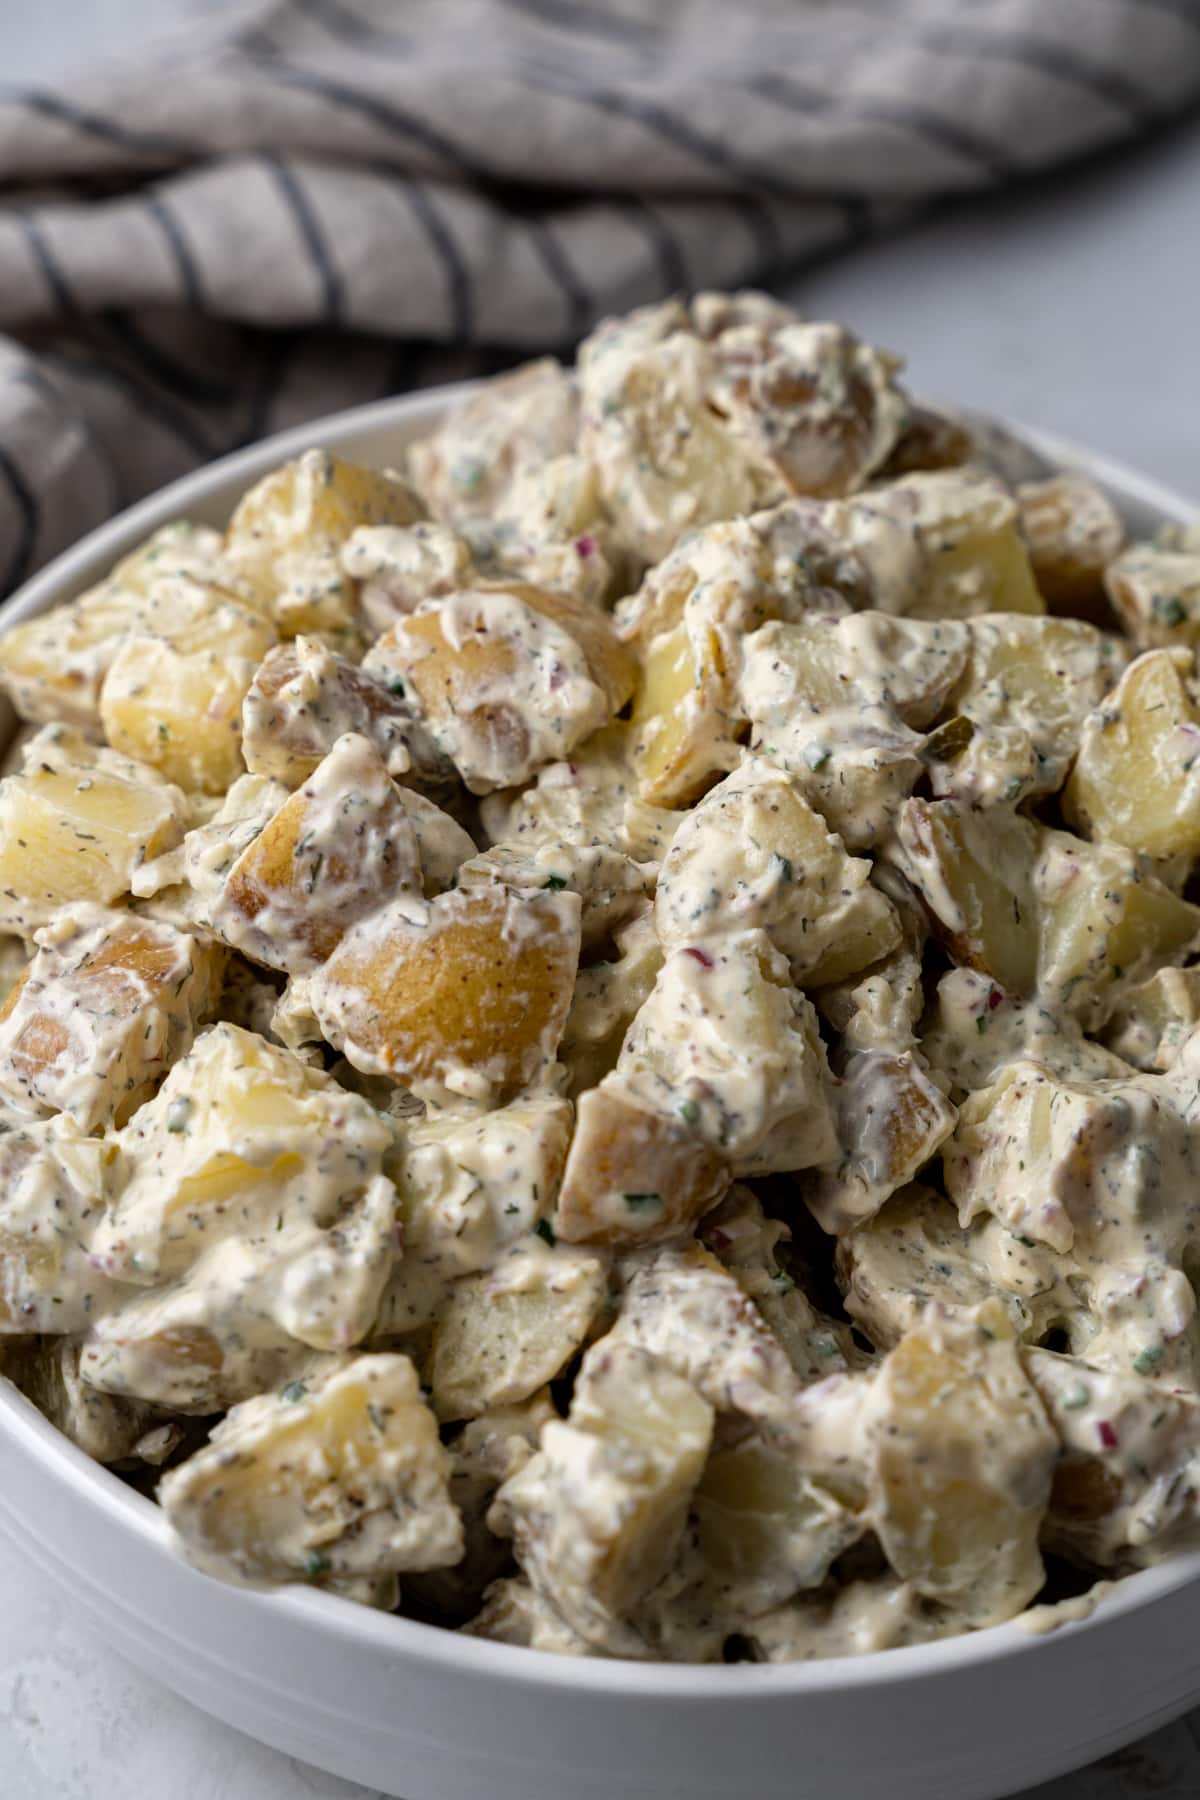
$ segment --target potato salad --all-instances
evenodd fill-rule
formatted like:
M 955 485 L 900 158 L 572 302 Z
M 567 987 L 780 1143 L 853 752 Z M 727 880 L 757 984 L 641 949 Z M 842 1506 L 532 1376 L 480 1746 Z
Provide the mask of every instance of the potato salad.
M 905 392 L 898 358 L 759 293 L 674 299 L 601 324 L 568 369 L 540 360 L 477 387 L 387 470 L 311 449 L 250 488 L 222 532 L 183 520 L 158 531 L 92 589 L 0 638 L 0 676 L 21 720 L 0 793 L 0 1369 L 81 1449 L 160 1502 L 183 1554 L 239 1583 L 295 1583 L 504 1643 L 574 1655 L 693 1662 L 827 1658 L 944 1638 L 1059 1603 L 1200 1540 L 1200 528 L 1130 545 L 1111 501 L 1087 480 L 1020 461 Z

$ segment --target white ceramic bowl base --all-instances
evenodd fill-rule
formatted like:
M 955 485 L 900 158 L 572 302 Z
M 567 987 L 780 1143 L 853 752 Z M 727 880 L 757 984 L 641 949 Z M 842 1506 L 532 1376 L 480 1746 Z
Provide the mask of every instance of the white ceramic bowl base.
M 943 1643 L 824 1663 L 694 1668 L 562 1658 L 461 1637 L 300 1588 L 264 1593 L 232 1588 L 194 1571 L 173 1551 L 159 1510 L 71 1446 L 6 1382 L 0 1379 L 0 1525 L 73 1597 L 84 1617 L 114 1649 L 208 1712 L 286 1752 L 406 1800 L 793 1800 L 994 1800 L 1087 1762 L 1165 1723 L 1200 1699 L 1200 1554 L 1174 1560 L 1119 1584 L 1088 1619 L 1039 1637 L 1014 1624 Z M 395 462 L 403 445 L 430 428 L 447 400 L 445 389 L 356 410 L 279 437 L 177 483 L 97 531 L 39 575 L 0 614 L 0 628 L 72 597 L 160 524 L 181 515 L 221 525 L 247 485 L 288 456 L 316 442 L 373 464 Z M 1031 433 L 1027 437 L 1050 462 L 1091 472 L 1119 501 L 1135 531 L 1192 514 L 1188 504 L 1133 475 Z

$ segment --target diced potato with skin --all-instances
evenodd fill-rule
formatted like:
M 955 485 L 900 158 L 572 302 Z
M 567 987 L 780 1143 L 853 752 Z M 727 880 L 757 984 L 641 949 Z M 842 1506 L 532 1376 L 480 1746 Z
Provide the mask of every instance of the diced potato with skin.
M 986 613 L 1003 612 L 1039 615 L 1046 611 L 1019 528 L 1017 503 L 1000 481 L 974 467 L 908 475 L 850 501 L 846 508 L 846 536 L 877 587 L 876 605 L 883 610 L 927 620 L 964 619 Z M 910 533 L 917 552 L 916 561 L 906 566 L 895 558 L 894 531 L 898 524 Z
M 1128 655 L 1124 643 L 1079 620 L 1002 614 L 969 620 L 970 653 L 965 672 L 946 699 L 945 712 L 973 727 L 966 747 L 946 762 L 934 764 L 934 791 L 954 793 L 977 806 L 988 806 L 1033 794 L 1058 790 L 1079 744 L 1086 717 L 1113 687 Z
M 190 1053 L 175 1064 L 156 1096 L 135 1114 L 118 1139 L 128 1161 L 129 1176 L 92 1243 L 98 1268 L 140 1285 L 151 1285 L 185 1271 L 214 1240 L 232 1236 L 255 1237 L 275 1232 L 277 1224 L 331 1226 L 379 1173 L 383 1155 L 392 1145 L 393 1131 L 371 1106 L 289 1052 L 236 1027 L 220 1023 L 199 1036 Z
M 1121 518 L 1105 493 L 1094 483 L 1081 475 L 1061 474 L 1046 480 L 1019 485 L 1017 495 L 1021 532 L 1027 544 L 1036 582 L 1043 596 L 1054 605 L 1076 611 L 1103 600 L 1105 572 L 1121 553 L 1125 535 Z
M 840 712 L 876 708 L 917 729 L 927 728 L 938 716 L 966 670 L 973 640 L 967 623 L 955 620 L 915 620 L 870 610 L 839 617 L 818 611 L 795 622 L 774 621 L 763 626 L 746 648 L 750 661 L 742 679 L 743 692 L 755 702 L 751 713 L 756 721 L 809 715 L 818 720 Z
M 181 521 L 163 527 L 113 569 L 106 579 L 69 603 L 8 629 L 0 640 L 0 677 L 21 717 L 38 722 L 63 721 L 92 733 L 100 729 L 100 687 L 116 652 L 126 638 L 158 630 L 172 614 L 177 575 L 222 583 L 219 565 L 220 534 L 210 528 Z
M 587 1640 L 572 1629 L 549 1601 L 541 1596 L 530 1583 L 518 1576 L 494 1581 L 486 1591 L 483 1608 L 462 1629 L 465 1635 L 558 1654 L 585 1656 L 597 1654 Z
M 884 1361 L 874 1393 L 875 1417 L 870 1510 L 883 1550 L 895 1572 L 930 1599 L 955 1606 L 967 1621 L 980 1627 L 1016 1616 L 1033 1598 L 1045 1579 L 1038 1542 L 1059 1449 L 1058 1438 L 1025 1371 L 1001 1307 L 984 1306 L 973 1320 L 950 1320 L 931 1313 L 905 1335 Z
M 1183 1045 L 1200 1023 L 1200 967 L 1161 969 L 1147 980 L 1126 991 L 1116 1005 L 1106 1027 L 1105 1040 L 1110 1049 L 1127 1062 L 1143 1070 L 1170 1071 Z
M 577 1101 L 575 1130 L 560 1192 L 554 1224 L 557 1235 L 567 1241 L 624 1249 L 684 1233 L 715 1203 L 731 1179 L 727 1163 L 685 1120 L 640 1106 L 619 1076 L 611 1076 L 599 1087 L 582 1094 Z
M 131 877 L 132 892 L 142 901 L 140 912 L 187 929 L 207 930 L 212 907 L 219 900 L 229 870 L 289 797 L 286 786 L 262 776 L 245 774 L 233 783 L 214 814 L 204 823 L 193 827 L 174 848 L 136 866 Z
M 209 921 L 224 940 L 250 958 L 293 975 L 311 971 L 328 958 L 352 924 L 390 902 L 423 898 L 422 876 L 416 834 L 408 814 L 377 750 L 367 738 L 346 732 L 313 774 L 285 803 L 233 865 Z
M 881 479 L 886 480 L 905 474 L 957 467 L 972 460 L 977 445 L 971 431 L 963 420 L 946 411 L 913 401 L 910 396 L 905 418 L 891 455 L 879 473 Z
M 1107 701 L 1085 721 L 1078 756 L 1065 792 L 1064 809 L 1069 820 L 1087 832 L 1156 857 L 1200 854 L 1200 715 L 1187 685 L 1194 675 L 1192 653 L 1177 649 L 1149 652 L 1132 663 Z
M 580 895 L 582 944 L 585 950 L 602 942 L 646 904 L 647 870 L 620 851 L 605 844 L 582 845 L 562 840 L 527 845 L 519 839 L 499 844 L 459 865 L 456 885 L 463 889 L 497 884 L 530 890 L 571 891 Z
M 725 934 L 761 928 L 789 961 L 793 981 L 808 988 L 841 979 L 885 955 L 899 942 L 900 926 L 888 899 L 869 883 L 870 863 L 850 857 L 782 771 L 761 757 L 750 757 L 685 817 L 663 862 L 658 881 L 654 913 L 660 941 L 668 952 L 686 943 L 702 943 Z
M 433 1406 L 440 1419 L 450 1421 L 476 1417 L 492 1408 L 522 1402 L 560 1374 L 590 1336 L 607 1298 L 607 1270 L 603 1259 L 564 1245 L 551 1247 L 534 1238 L 525 1248 L 515 1247 L 491 1270 L 456 1281 L 436 1322 L 430 1367 Z
M 116 1151 L 113 1141 L 85 1137 L 69 1119 L 6 1130 L 0 1137 L 0 1338 L 29 1333 L 72 1333 L 81 1331 L 116 1297 L 114 1286 L 91 1261 L 92 1239 L 105 1214 L 107 1192 Z
M 808 1206 L 825 1232 L 839 1237 L 874 1215 L 888 1198 L 911 1180 L 937 1153 L 954 1128 L 957 1112 L 930 1074 L 924 1059 L 915 1049 L 898 1054 L 870 1049 L 850 1056 L 834 1102 L 843 1156 L 837 1165 L 810 1177 L 801 1191 Z
M 438 1440 L 436 1422 L 423 1401 L 414 1367 L 405 1356 L 381 1353 L 338 1362 L 311 1379 L 242 1403 L 214 1429 L 209 1444 L 163 1478 L 158 1493 L 170 1523 L 187 1553 L 205 1567 L 237 1579 L 309 1580 L 320 1584 L 329 1578 L 362 1577 L 453 1565 L 463 1553 L 462 1524 L 447 1492 L 451 1459 Z
M 228 525 L 221 558 L 268 610 L 284 637 L 312 631 L 341 631 L 356 624 L 355 583 L 342 567 L 338 554 L 354 530 L 367 525 L 409 525 L 423 516 L 424 509 L 414 492 L 398 476 L 363 467 L 313 448 L 267 475 L 243 495 Z
M 216 1005 L 224 959 L 222 953 L 167 925 L 85 903 L 75 903 L 37 934 L 38 951 L 0 1011 L 0 1093 L 23 1111 L 69 1114 L 83 1131 L 124 1123 L 178 1058 L 188 1052 L 197 1026 L 206 1022 Z
M 341 1351 L 366 1339 L 375 1320 L 396 1251 L 395 1193 L 390 1181 L 376 1175 L 337 1209 L 327 1228 L 299 1217 L 268 1228 L 261 1234 L 229 1237 L 202 1251 L 178 1279 L 144 1293 L 98 1319 L 86 1341 L 81 1362 L 85 1380 L 104 1391 L 143 1399 L 173 1412 L 207 1415 L 249 1398 L 296 1371 L 315 1351 Z
M 479 516 L 487 518 L 504 509 L 511 485 L 525 471 L 574 449 L 579 405 L 576 390 L 559 361 L 542 357 L 487 382 L 450 409 L 435 432 L 410 448 L 407 462 L 412 479 L 434 518 L 451 522 Z
M 904 871 L 924 898 L 935 929 L 956 961 L 985 972 L 1007 990 L 1020 995 L 1031 991 L 1037 978 L 1038 926 L 1031 877 L 1038 849 L 1038 833 L 1033 823 L 1004 809 L 978 815 L 955 801 L 929 802 L 916 798 L 905 801 L 898 820 L 898 839 Z
M 80 1341 L 78 1337 L 55 1337 L 31 1342 L 4 1359 L 4 1373 L 70 1441 L 99 1463 L 117 1463 L 136 1456 L 138 1446 L 155 1423 L 153 1413 L 142 1404 L 95 1390 L 80 1378 Z M 178 1435 L 173 1428 L 167 1428 L 173 1437 Z
M 1193 648 L 1200 644 L 1200 542 L 1175 546 L 1144 543 L 1131 546 L 1105 572 L 1105 588 L 1125 630 L 1140 649 L 1173 646 Z
M 1090 1565 L 1118 1569 L 1157 1561 L 1172 1550 L 1191 1548 L 1195 1541 L 1200 1485 L 1196 1448 L 1200 1419 L 1195 1396 L 1128 1373 L 1099 1369 L 1075 1358 L 1031 1349 L 1024 1360 L 1062 1446 L 1044 1533 L 1047 1547 Z
M 713 1410 L 688 1383 L 643 1350 L 602 1340 L 589 1351 L 577 1378 L 568 1420 L 545 1425 L 538 1454 L 501 1488 L 490 1516 L 493 1529 L 512 1536 L 518 1562 L 534 1587 L 582 1637 L 613 1654 L 647 1655 L 644 1639 L 626 1620 L 671 1565 L 681 1537 L 692 1494 L 703 1470 L 712 1438 Z
M 374 645 L 363 665 L 366 672 L 385 682 L 402 681 L 439 748 L 448 755 L 472 792 L 526 783 L 540 768 L 567 755 L 575 744 L 606 723 L 633 694 L 637 667 L 604 615 L 569 598 L 519 582 L 482 583 L 425 605 L 398 623 Z
M 312 980 L 309 999 L 324 1036 L 365 1072 L 393 1075 L 422 1097 L 435 1098 L 447 1091 L 473 1098 L 502 1100 L 535 1083 L 552 1064 L 570 1003 L 580 948 L 580 902 L 567 891 L 514 892 L 498 886 L 447 893 L 415 910 L 409 901 L 389 906 L 351 929 Z
M 1037 989 L 1049 1007 L 1072 1013 L 1089 1032 L 1101 1027 L 1121 994 L 1164 963 L 1180 960 L 1200 945 L 1200 909 L 1175 894 L 1142 866 L 1142 858 L 1114 844 L 1088 844 L 1065 833 L 1045 831 L 1032 879 L 1040 918 Z
M 111 661 L 100 692 L 99 712 L 105 734 L 114 749 L 141 760 L 185 789 L 220 795 L 242 771 L 241 706 L 257 665 L 275 640 L 274 630 L 261 616 L 214 587 L 180 577 L 178 600 L 159 630 L 125 637 Z
M 658 1359 L 694 1387 L 717 1412 L 735 1412 L 760 1420 L 778 1419 L 800 1392 L 801 1380 L 787 1349 L 734 1271 L 725 1267 L 712 1252 L 696 1242 L 680 1246 L 653 1247 L 631 1254 L 622 1265 L 625 1286 L 617 1322 L 604 1341 L 611 1346 L 630 1344 Z M 837 1368 L 836 1343 L 831 1342 L 830 1369 Z
M 100 749 L 64 727 L 48 726 L 27 745 L 24 772 L 0 781 L 0 926 L 27 938 L 41 925 L 52 922 L 62 905 L 83 899 L 110 905 L 129 892 L 135 869 L 182 840 L 186 826 L 185 799 L 179 789 L 163 782 L 156 772 L 112 751 Z
M 408 526 L 368 526 L 355 529 L 342 548 L 340 558 L 344 571 L 359 583 L 359 607 L 368 631 L 379 636 L 428 598 L 436 598 L 471 585 L 476 573 L 469 544 L 444 525 L 424 520 Z
M 377 680 L 315 638 L 301 636 L 271 649 L 257 670 L 242 706 L 243 753 L 248 769 L 294 787 L 308 779 L 340 736 L 351 730 L 369 738 L 383 758 L 389 773 L 426 793 L 445 799 L 458 787 L 453 767 L 434 745 L 398 682 L 396 688 Z
M 572 1116 L 568 1102 L 552 1094 L 530 1096 L 483 1114 L 430 1113 L 407 1124 L 386 1169 L 396 1184 L 403 1249 L 384 1294 L 375 1329 L 379 1336 L 405 1333 L 431 1322 L 451 1281 L 491 1266 L 514 1243 L 528 1235 L 552 1210 L 571 1138 Z
M 559 1049 L 560 1061 L 567 1073 L 566 1093 L 572 1098 L 597 1085 L 614 1069 L 628 1028 L 652 991 L 664 958 L 654 926 L 652 905 L 647 903 L 625 926 L 617 928 L 613 938 L 618 954 L 614 962 L 591 963 L 580 969 Z
M 759 931 L 705 945 L 688 945 L 668 955 L 651 994 L 631 1025 L 616 1068 L 631 1095 L 651 1110 L 677 1117 L 729 1161 L 733 1175 L 753 1175 L 823 1166 L 839 1154 L 828 1091 L 828 1073 L 813 1008 L 791 983 L 786 961 Z

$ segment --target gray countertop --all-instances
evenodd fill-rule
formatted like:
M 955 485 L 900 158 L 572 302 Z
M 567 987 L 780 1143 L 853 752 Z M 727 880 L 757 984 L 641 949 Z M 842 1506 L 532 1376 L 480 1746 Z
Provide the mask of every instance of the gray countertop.
M 906 354 L 915 388 L 1024 420 L 1121 459 L 1200 499 L 1200 124 L 1199 120 L 1126 155 L 1044 185 L 954 209 L 787 284 L 787 295 L 816 316 L 832 316 Z M 0 1795 L 6 1800 L 235 1800 L 361 1800 L 367 1790 L 314 1771 L 209 1719 L 116 1659 L 99 1639 L 77 1628 L 69 1602 L 25 1566 L 19 1551 L 0 1541 Z M 9 0 L 0 4 L 0 68 L 8 80 L 48 81 L 72 75 L 100 56 L 135 47 L 147 31 L 182 17 L 215 10 L 214 0 L 48 0 L 38 9 Z M 1036 1790 L 1036 1800 L 1195 1800 L 1200 1791 L 1199 1713 L 1093 1768 Z

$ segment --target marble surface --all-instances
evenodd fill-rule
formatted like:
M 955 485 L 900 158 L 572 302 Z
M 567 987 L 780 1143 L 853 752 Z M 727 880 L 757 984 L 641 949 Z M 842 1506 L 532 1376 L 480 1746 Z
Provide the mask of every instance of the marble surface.
M 998 199 L 955 209 L 785 285 L 784 291 L 812 314 L 834 316 L 906 353 L 917 388 L 1009 414 L 1125 459 L 1200 500 L 1200 338 L 1196 300 L 1200 287 L 1200 126 L 1199 120 L 1119 159 Z M 68 1601 L 26 1569 L 19 1551 L 0 1540 L 0 1800 L 337 1800 L 366 1800 L 367 1791 L 264 1748 L 201 1714 L 116 1659 L 99 1638 L 77 1627 Z M 215 8 L 216 0 L 45 0 L 41 7 L 0 0 L 0 69 L 8 80 L 48 81 L 69 75 L 115 49 L 135 48 L 148 30 Z M 1091 1768 L 1035 1790 L 1026 1800 L 1195 1800 L 1200 1790 L 1200 1713 Z

